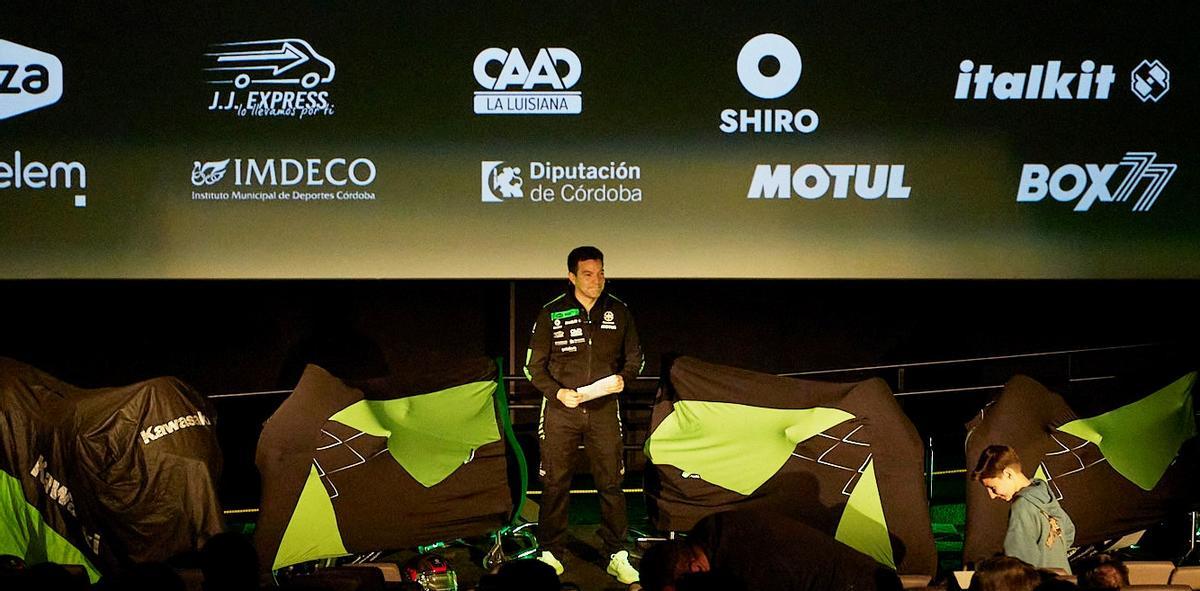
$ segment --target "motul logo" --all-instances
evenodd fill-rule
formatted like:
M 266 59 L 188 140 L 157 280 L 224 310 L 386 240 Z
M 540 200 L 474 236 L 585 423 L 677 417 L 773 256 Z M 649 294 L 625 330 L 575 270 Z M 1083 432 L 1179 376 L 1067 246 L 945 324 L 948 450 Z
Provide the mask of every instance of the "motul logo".
M 143 440 L 143 444 L 147 444 L 185 428 L 197 426 L 208 426 L 212 425 L 212 421 L 201 412 L 197 411 L 195 414 L 182 416 L 169 422 L 151 427 L 146 429 L 141 432 L 141 436 Z

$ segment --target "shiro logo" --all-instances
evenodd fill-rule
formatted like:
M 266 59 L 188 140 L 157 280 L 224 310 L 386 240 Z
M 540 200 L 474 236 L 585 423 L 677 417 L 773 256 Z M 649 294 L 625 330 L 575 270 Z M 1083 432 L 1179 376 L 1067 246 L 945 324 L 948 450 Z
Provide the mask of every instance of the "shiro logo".
M 1155 163 L 1157 152 L 1128 152 L 1120 163 L 1096 164 L 1067 164 L 1052 171 L 1044 164 L 1024 164 L 1016 200 L 1023 203 L 1042 201 L 1048 193 L 1054 200 L 1065 203 L 1079 200 L 1072 209 L 1077 212 L 1088 211 L 1094 203 L 1126 202 L 1139 186 L 1144 186 L 1132 209 L 1136 212 L 1148 212 L 1177 169 L 1175 164 Z M 1110 191 L 1110 184 L 1117 171 L 1121 166 L 1129 169 L 1114 193 Z
M 61 61 L 53 55 L 0 39 L 0 120 L 8 118 L 54 104 L 60 99 L 63 93 L 63 73 Z
M 570 91 L 581 77 L 582 69 L 578 56 L 570 49 L 558 47 L 541 48 L 530 66 L 518 48 L 508 50 L 493 47 L 484 50 L 477 55 L 473 65 L 474 78 L 486 90 L 474 92 L 474 113 L 479 114 L 579 114 L 582 110 L 582 97 L 580 91 Z
M 481 168 L 481 193 L 482 201 L 486 203 L 500 203 L 508 199 L 523 198 L 524 194 L 522 189 L 523 181 L 521 177 L 521 168 L 512 166 L 505 166 L 504 161 L 483 161 Z
M 798 49 L 790 40 L 778 34 L 766 33 L 754 37 L 743 46 L 737 58 L 737 72 L 739 80 L 747 92 L 760 99 L 773 100 L 785 96 L 795 88 L 801 76 L 802 62 Z M 819 126 L 819 118 L 816 112 L 810 109 L 791 110 L 785 109 L 730 109 L 721 110 L 719 130 L 726 133 L 811 133 Z M 767 63 L 778 68 L 770 73 L 764 73 L 764 67 Z
M 832 191 L 834 199 L 847 199 L 853 186 L 854 195 L 865 200 L 873 200 L 883 197 L 890 199 L 908 199 L 912 188 L 904 185 L 904 165 L 889 165 L 845 164 L 829 165 L 805 164 L 793 169 L 791 165 L 758 164 L 755 169 L 747 199 L 791 199 L 793 192 L 801 198 L 811 200 L 819 199 Z
M 1170 72 L 1159 60 L 1150 61 L 1144 60 L 1131 72 L 1131 89 L 1142 102 L 1152 101 L 1157 102 L 1170 90 Z
M 1062 70 L 1062 61 L 1052 60 L 1043 65 L 1032 65 L 1027 72 L 1008 72 L 994 73 L 992 64 L 982 64 L 978 66 L 969 58 L 961 62 L 955 92 L 955 100 L 986 100 L 990 98 L 1001 100 L 1047 100 L 1086 99 L 1107 100 L 1112 85 L 1116 78 L 1113 65 L 1100 65 L 1098 71 L 1095 61 L 1085 59 L 1080 65 L 1079 72 L 1069 72 Z
M 333 106 L 329 99 L 329 92 L 313 90 L 319 86 L 333 81 L 336 70 L 334 63 L 318 53 L 306 41 L 293 38 L 216 44 L 212 52 L 206 54 L 210 64 L 206 69 L 209 84 L 233 87 L 230 91 L 215 90 L 208 110 L 233 112 L 240 116 L 278 116 L 302 118 L 308 116 L 333 114 Z M 247 90 L 253 86 L 267 88 L 272 90 Z

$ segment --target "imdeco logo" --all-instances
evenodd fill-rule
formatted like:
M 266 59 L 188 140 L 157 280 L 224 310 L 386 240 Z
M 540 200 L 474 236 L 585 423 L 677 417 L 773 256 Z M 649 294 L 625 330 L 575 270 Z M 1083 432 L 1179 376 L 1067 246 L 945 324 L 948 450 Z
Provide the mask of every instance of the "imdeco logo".
M 571 90 L 582 77 L 582 65 L 577 55 L 571 49 L 556 47 L 538 49 L 530 64 L 518 48 L 504 49 L 493 47 L 484 50 L 477 55 L 473 65 L 474 78 L 484 90 L 474 92 L 474 110 L 475 114 L 508 115 L 537 114 L 542 115 L 578 114 L 582 112 L 582 92 Z
M 375 163 L 367 158 L 336 158 L 328 159 L 316 158 L 228 158 L 220 160 L 193 160 L 190 181 L 194 187 L 204 189 L 231 182 L 236 189 L 228 191 L 214 190 L 193 191 L 191 197 L 195 201 L 374 201 L 377 195 L 370 189 L 377 176 Z

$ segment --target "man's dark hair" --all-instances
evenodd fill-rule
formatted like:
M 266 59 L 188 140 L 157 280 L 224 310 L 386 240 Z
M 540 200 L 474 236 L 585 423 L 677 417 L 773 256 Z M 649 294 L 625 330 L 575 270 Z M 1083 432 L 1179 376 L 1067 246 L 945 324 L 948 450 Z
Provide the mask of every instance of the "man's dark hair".
M 1108 554 L 1101 554 L 1083 561 L 1078 568 L 1078 586 L 1082 589 L 1117 589 L 1129 585 L 1128 574 L 1128 569 L 1123 562 Z
M 977 481 L 987 478 L 995 478 L 1000 476 L 1006 468 L 1015 467 L 1019 472 L 1021 468 L 1021 461 L 1014 449 L 1006 445 L 990 445 L 982 452 L 975 468 L 970 475 L 972 480 Z
M 971 591 L 1032 591 L 1040 585 L 1041 579 L 1036 570 L 1030 565 L 1014 557 L 1000 556 L 985 560 L 978 564 L 970 586 Z
M 597 248 L 593 246 L 581 246 L 572 250 L 569 254 L 567 260 L 568 271 L 573 274 L 577 273 L 579 261 L 587 260 L 599 260 L 603 264 L 604 257 L 603 253 Z
M 664 541 L 651 546 L 645 551 L 639 564 L 640 584 L 647 591 L 661 591 L 666 587 L 675 583 L 697 551 L 703 551 L 697 544 L 684 540 L 678 539 Z

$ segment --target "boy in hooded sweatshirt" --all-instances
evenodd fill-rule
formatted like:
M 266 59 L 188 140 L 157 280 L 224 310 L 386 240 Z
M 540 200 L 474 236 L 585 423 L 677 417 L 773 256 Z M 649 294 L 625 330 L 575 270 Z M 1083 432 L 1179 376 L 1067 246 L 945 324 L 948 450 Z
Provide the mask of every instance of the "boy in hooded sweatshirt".
M 1060 568 L 1070 573 L 1066 550 L 1074 543 L 1076 527 L 1054 497 L 1047 483 L 1041 479 L 1025 477 L 1018 455 L 1011 447 L 1004 445 L 991 445 L 984 450 L 971 476 L 985 487 L 991 499 L 1000 499 L 1011 503 L 1008 528 L 1004 543 L 1004 555 L 1021 559 L 1037 568 Z

